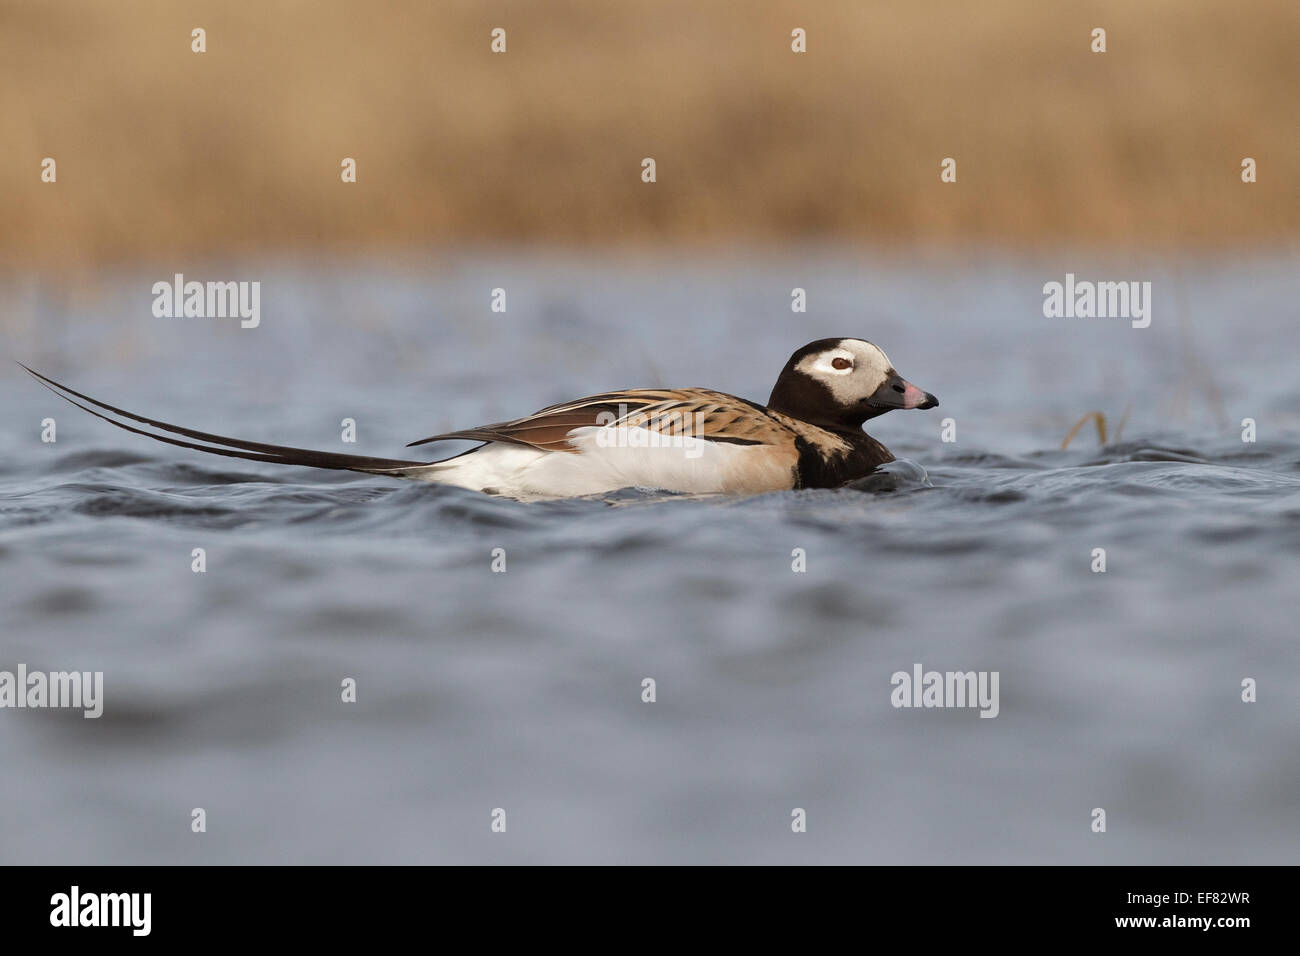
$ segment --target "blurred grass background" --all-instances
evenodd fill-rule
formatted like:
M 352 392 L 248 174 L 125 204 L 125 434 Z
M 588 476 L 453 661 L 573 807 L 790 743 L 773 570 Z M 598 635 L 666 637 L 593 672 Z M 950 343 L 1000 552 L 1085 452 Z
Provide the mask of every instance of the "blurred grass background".
M 652 4 L 595 0 L 395 0 L 386 3 L 288 2 L 6 0 L 0 7 L 0 255 L 10 268 L 82 268 L 157 256 L 399 248 L 417 243 L 498 240 L 603 244 L 616 241 L 729 242 L 743 240 L 994 241 L 1006 244 L 1225 245 L 1294 237 L 1300 224 L 1300 8 L 1298 0 L 979 0 L 822 0 L 815 4 L 761 0 L 660 0 Z M 1259 161 L 1259 183 L 1242 185 L 1239 164 L 1246 155 Z M 639 164 L 646 155 L 658 160 L 658 183 L 642 184 Z M 49 155 L 58 161 L 58 184 L 40 182 L 40 161 Z M 340 183 L 340 159 L 358 160 L 358 183 Z M 957 158 L 958 183 L 939 182 L 940 160 Z M 491 54 L 489 32 L 508 30 L 508 53 Z M 1109 52 L 1090 53 L 1090 31 L 1107 29 Z M 794 26 L 808 30 L 808 53 L 789 51 Z M 190 52 L 190 30 L 205 27 L 209 52 Z

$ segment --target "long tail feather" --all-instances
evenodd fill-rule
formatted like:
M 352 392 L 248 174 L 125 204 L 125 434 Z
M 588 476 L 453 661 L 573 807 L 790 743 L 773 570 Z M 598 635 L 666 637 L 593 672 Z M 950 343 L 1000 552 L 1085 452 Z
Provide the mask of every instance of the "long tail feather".
M 55 394 L 86 412 L 129 432 L 145 436 L 161 442 L 222 456 L 283 464 L 372 473 L 399 473 L 407 469 L 426 467 L 428 462 L 378 458 L 320 451 L 241 440 L 181 427 L 137 415 L 99 401 L 65 386 L 20 363 L 17 363 Z M 126 424 L 85 405 L 69 396 L 74 396 L 115 415 L 155 428 L 198 440 L 193 442 L 168 437 Z

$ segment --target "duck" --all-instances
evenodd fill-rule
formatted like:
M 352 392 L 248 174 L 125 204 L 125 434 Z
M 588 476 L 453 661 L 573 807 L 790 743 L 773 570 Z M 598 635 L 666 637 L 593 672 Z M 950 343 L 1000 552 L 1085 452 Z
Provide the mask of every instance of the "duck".
M 610 391 L 551 406 L 521 418 L 437 434 L 411 442 L 407 448 L 454 440 L 480 443 L 469 451 L 434 461 L 376 458 L 248 441 L 185 428 L 138 415 L 93 399 L 23 365 L 39 382 L 77 407 L 122 429 L 177 446 L 229 457 L 425 481 L 518 500 L 556 499 L 600 495 L 631 487 L 695 495 L 746 495 L 802 489 L 835 488 L 864 477 L 895 458 L 885 446 L 862 430 L 865 422 L 896 409 L 930 409 L 938 406 L 937 398 L 901 377 L 883 350 L 862 338 L 825 338 L 806 344 L 789 356 L 765 405 L 708 388 L 634 388 Z

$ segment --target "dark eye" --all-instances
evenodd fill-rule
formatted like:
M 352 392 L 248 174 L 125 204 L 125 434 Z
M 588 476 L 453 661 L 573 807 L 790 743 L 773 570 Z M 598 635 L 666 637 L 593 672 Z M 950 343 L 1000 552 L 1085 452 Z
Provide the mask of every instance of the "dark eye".
M 850 361 L 842 357 L 837 357 L 832 360 L 833 369 L 842 370 L 852 367 Z

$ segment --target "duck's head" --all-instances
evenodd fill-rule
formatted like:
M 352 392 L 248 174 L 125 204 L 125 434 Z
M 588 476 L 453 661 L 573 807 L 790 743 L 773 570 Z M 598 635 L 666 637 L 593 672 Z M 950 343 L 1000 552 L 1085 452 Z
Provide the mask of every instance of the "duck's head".
M 929 409 L 939 405 L 935 396 L 916 387 L 898 375 L 885 353 L 872 343 L 856 338 L 832 338 L 815 341 L 797 350 L 790 358 L 778 379 L 767 404 L 777 412 L 814 424 L 858 428 L 867 420 L 894 409 Z

